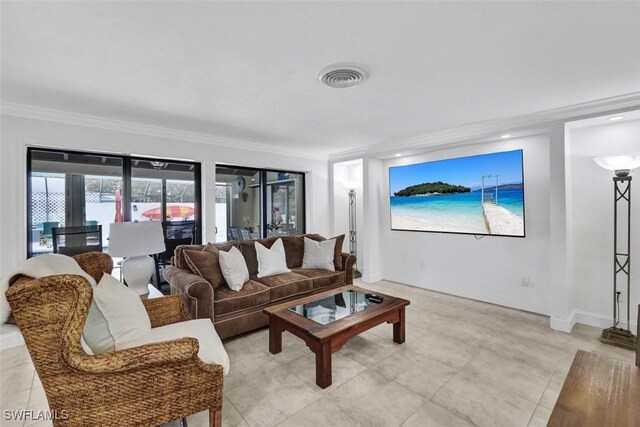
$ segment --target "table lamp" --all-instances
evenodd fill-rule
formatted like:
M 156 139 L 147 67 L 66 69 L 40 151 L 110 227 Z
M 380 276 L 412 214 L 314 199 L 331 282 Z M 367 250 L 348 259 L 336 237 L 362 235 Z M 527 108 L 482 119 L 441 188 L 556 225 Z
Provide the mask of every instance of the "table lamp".
M 133 290 L 141 295 L 147 294 L 149 281 L 154 272 L 155 264 L 153 259 L 149 255 L 165 251 L 164 236 L 161 221 L 149 221 L 147 222 L 119 222 L 110 224 L 108 253 L 113 256 L 126 258 L 122 261 L 121 267 L 122 275 L 127 285 Z

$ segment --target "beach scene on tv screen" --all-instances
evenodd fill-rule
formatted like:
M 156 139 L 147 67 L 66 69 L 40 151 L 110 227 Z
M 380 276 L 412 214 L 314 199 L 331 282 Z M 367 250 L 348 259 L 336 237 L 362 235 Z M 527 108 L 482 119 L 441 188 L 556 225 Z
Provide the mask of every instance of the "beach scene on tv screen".
M 395 230 L 425 231 L 480 234 L 485 235 L 524 236 L 524 194 L 522 162 L 522 150 L 495 153 L 394 167 L 389 168 L 390 188 L 391 228 Z

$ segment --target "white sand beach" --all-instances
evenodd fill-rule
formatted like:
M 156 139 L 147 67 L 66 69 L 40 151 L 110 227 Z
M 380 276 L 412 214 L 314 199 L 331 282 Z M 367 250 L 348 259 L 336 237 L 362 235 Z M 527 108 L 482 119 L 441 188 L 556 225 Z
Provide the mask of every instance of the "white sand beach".
M 489 233 L 485 227 L 477 227 L 472 224 L 450 224 L 452 225 L 430 222 L 424 222 L 404 215 L 392 214 L 391 219 L 391 228 L 397 230 L 406 230 L 411 231 L 415 230 L 422 231 L 448 232 L 467 233 L 473 233 L 484 234 Z

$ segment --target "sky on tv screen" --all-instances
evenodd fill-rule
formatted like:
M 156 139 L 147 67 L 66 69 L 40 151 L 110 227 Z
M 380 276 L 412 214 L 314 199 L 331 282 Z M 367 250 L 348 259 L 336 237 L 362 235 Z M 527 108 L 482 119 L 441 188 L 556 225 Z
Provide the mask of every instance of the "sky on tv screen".
M 499 184 L 522 184 L 523 175 L 522 166 L 522 150 L 515 150 L 474 156 L 442 160 L 395 167 L 390 168 L 390 189 L 392 194 L 410 186 L 424 183 L 441 181 L 449 184 L 469 187 L 473 191 L 481 188 L 481 176 L 499 174 Z M 485 180 L 485 186 L 493 184 L 494 180 Z

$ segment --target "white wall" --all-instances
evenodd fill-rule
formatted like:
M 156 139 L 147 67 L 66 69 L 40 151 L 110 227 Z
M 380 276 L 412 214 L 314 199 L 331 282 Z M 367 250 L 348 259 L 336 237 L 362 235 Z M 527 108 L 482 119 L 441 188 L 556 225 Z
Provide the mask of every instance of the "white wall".
M 307 230 L 325 235 L 330 233 L 330 212 L 328 204 L 328 161 L 291 157 L 280 154 L 254 151 L 185 140 L 166 138 L 135 133 L 137 128 L 133 125 L 131 133 L 101 128 L 100 120 L 96 120 L 96 127 L 82 126 L 64 123 L 11 116 L 2 114 L 1 118 L 0 141 L 0 170 L 2 213 L 0 224 L 0 235 L 4 237 L 0 259 L 0 276 L 7 274 L 26 258 L 26 151 L 28 146 L 52 147 L 78 150 L 141 155 L 194 160 L 202 163 L 202 191 L 204 240 L 215 241 L 215 211 L 214 207 L 215 163 L 226 163 L 251 167 L 272 168 L 307 172 L 306 189 L 307 204 L 306 209 Z
M 425 288 L 541 313 L 550 313 L 549 269 L 550 223 L 549 218 L 550 196 L 549 138 L 546 134 L 504 141 L 500 141 L 434 151 L 415 156 L 385 161 L 382 170 L 383 177 L 381 181 L 384 188 L 379 196 L 381 200 L 377 213 L 380 221 L 380 255 L 383 278 Z M 525 224 L 526 238 L 516 238 L 489 236 L 478 239 L 471 235 L 398 231 L 390 231 L 388 168 L 392 166 L 502 151 L 523 149 L 525 185 Z M 525 277 L 529 283 L 528 288 L 520 285 Z
M 384 162 L 379 159 L 366 159 L 363 166 L 364 194 L 364 204 L 363 208 L 364 216 L 364 233 L 359 240 L 362 246 L 363 260 L 362 267 L 363 281 L 369 283 L 382 280 L 384 268 L 381 262 L 385 247 L 383 235 L 385 227 L 384 216 L 381 212 L 380 206 L 384 206 L 386 200 L 388 204 L 388 181 L 385 177 L 385 171 Z
M 613 122 L 598 126 L 570 129 L 567 137 L 568 157 L 568 191 L 567 234 L 573 248 L 572 270 L 575 306 L 574 320 L 600 327 L 611 326 L 613 291 L 613 172 L 603 169 L 595 164 L 592 157 L 640 152 L 640 120 Z M 631 220 L 632 226 L 631 255 L 631 317 L 633 325 L 637 318 L 637 307 L 640 302 L 640 196 L 640 170 L 632 172 L 632 208 Z M 621 303 L 622 319 L 626 321 L 626 303 Z M 620 290 L 626 293 L 626 280 L 619 280 Z M 626 233 L 626 224 L 621 222 L 622 231 Z M 629 296 L 623 295 L 625 302 Z M 626 238 L 621 242 L 626 245 Z

